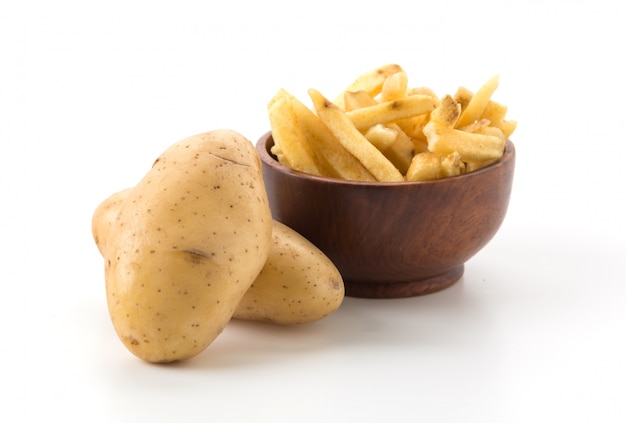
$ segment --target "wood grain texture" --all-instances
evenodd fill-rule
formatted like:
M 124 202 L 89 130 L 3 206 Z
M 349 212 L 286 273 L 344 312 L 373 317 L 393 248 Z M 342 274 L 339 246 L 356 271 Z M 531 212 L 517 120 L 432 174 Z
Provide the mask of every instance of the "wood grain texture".
M 500 227 L 506 214 L 512 189 L 515 161 L 515 148 L 511 141 L 507 142 L 503 157 L 491 166 L 461 176 L 429 181 L 390 183 L 352 182 L 309 175 L 292 170 L 280 164 L 269 152 L 273 143 L 271 133 L 267 133 L 256 143 L 263 167 L 263 174 L 273 218 L 289 226 L 307 238 L 325 253 L 336 264 L 344 279 L 347 295 L 357 297 L 380 298 L 396 298 L 428 294 L 450 287 L 463 276 L 464 263 L 489 243 Z

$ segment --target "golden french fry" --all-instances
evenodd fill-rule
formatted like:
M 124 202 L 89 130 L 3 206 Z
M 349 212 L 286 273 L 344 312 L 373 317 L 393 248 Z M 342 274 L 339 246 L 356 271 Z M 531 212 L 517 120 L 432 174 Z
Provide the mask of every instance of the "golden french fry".
M 405 119 L 399 120 L 395 122 L 402 131 L 414 141 L 414 143 L 418 143 L 421 145 L 425 143 L 426 139 L 423 133 L 423 128 L 430 120 L 430 113 L 422 115 L 416 116 Z M 416 152 L 420 152 L 420 148 L 416 148 Z
M 410 138 L 413 142 L 413 150 L 414 154 L 416 154 L 429 151 L 428 148 L 428 142 L 425 136 L 424 134 L 422 138 L 416 138 L 410 137 Z
M 318 116 L 326 125 L 342 145 L 364 165 L 367 170 L 375 177 L 377 181 L 386 182 L 396 182 L 403 181 L 404 177 L 396 167 L 375 147 L 362 135 L 344 111 L 326 98 L 321 93 L 314 89 L 310 89 L 309 94 Z
M 433 122 L 443 126 L 451 127 L 455 126 L 461 114 L 461 105 L 454 100 L 450 95 L 447 95 L 442 98 L 438 107 L 431 113 L 429 122 Z
M 403 71 L 393 74 L 386 78 L 381 89 L 381 100 L 383 102 L 396 100 L 407 96 L 408 80 L 407 74 Z
M 457 150 L 445 156 L 441 157 L 441 168 L 440 177 L 444 177 L 457 176 L 464 172 L 465 168 L 465 164 L 461 160 L 461 154 Z
M 473 96 L 473 92 L 466 88 L 467 87 L 460 86 L 457 90 L 453 98 L 457 103 L 461 105 L 462 110 L 466 109 Z
M 473 162 L 471 161 L 465 162 L 465 173 L 467 173 L 475 171 L 488 166 L 492 164 L 498 160 L 496 159 L 492 160 L 488 160 L 479 162 Z
M 311 112 L 311 115 L 316 119 L 303 120 L 303 126 L 311 142 L 323 160 L 329 170 L 326 176 L 334 177 L 351 181 L 377 181 L 374 177 L 363 165 L 358 159 L 348 152 L 321 120 Z
M 282 151 L 282 149 L 279 144 L 274 144 L 270 149 L 271 153 L 275 156 L 276 156 L 279 162 L 284 165 L 288 167 L 293 168 L 291 164 L 289 162 L 287 158 Z
M 466 132 L 476 132 L 483 128 L 487 127 L 492 123 L 487 119 L 481 119 L 477 121 L 459 129 Z
M 387 123 L 428 113 L 434 110 L 436 106 L 435 98 L 425 95 L 415 95 L 380 103 L 367 107 L 360 108 L 346 112 L 346 116 L 353 122 L 357 129 L 364 130 L 379 123 Z
M 475 133 L 497 137 L 501 139 L 504 143 L 506 140 L 506 138 L 503 132 L 499 128 L 491 126 L 485 126 L 478 128 L 474 131 Z
M 517 127 L 517 122 L 515 121 L 510 120 L 506 120 L 500 122 L 493 125 L 501 130 L 506 138 L 510 138 L 510 137 Z
M 503 105 L 492 100 L 488 103 L 483 112 L 480 119 L 487 119 L 491 122 L 491 126 L 501 129 L 504 134 L 506 138 L 509 138 L 516 128 L 517 124 L 515 121 L 509 121 L 505 120 L 506 115 L 507 111 L 507 107 Z
M 378 104 L 376 100 L 365 91 L 346 91 L 344 94 L 344 110 L 349 111 Z
M 282 158 L 284 163 L 289 165 L 292 169 L 317 175 L 322 175 L 315 158 L 315 154 L 308 141 L 302 129 L 298 124 L 298 120 L 290 104 L 287 91 L 281 89 L 274 97 L 269 104 L 269 117 L 274 143 L 279 146 L 281 154 L 276 156 L 280 159 Z
M 442 155 L 447 155 L 458 151 L 465 161 L 482 161 L 496 159 L 501 157 L 503 153 L 505 144 L 505 138 L 490 134 L 470 133 L 433 122 L 429 122 L 424 128 L 424 132 L 427 138 L 429 150 L 434 153 Z
M 414 181 L 438 179 L 441 171 L 441 161 L 439 156 L 430 152 L 422 152 L 424 153 L 419 153 L 414 156 L 408 169 L 405 178 L 408 181 Z
M 405 174 L 409 167 L 413 156 L 415 152 L 415 147 L 412 139 L 405 134 L 397 124 L 388 124 L 387 127 L 388 128 L 396 133 L 396 137 L 394 141 L 387 149 L 381 150 L 382 152 L 402 174 Z
M 498 87 L 499 81 L 499 75 L 495 75 L 484 84 L 472 97 L 467 105 L 463 110 L 456 124 L 456 128 L 466 126 L 474 122 L 479 119 L 490 100 L 492 95 Z
M 392 146 L 398 137 L 398 133 L 393 129 L 383 124 L 376 124 L 367 130 L 364 135 L 376 148 L 383 152 Z
M 407 95 L 428 95 L 436 99 L 438 98 L 437 94 L 430 88 L 426 87 L 413 87 L 407 89 Z
M 403 71 L 402 67 L 396 64 L 387 64 L 359 75 L 344 91 L 364 91 L 373 97 L 374 97 L 380 93 L 383 84 L 387 77 L 395 73 Z M 344 110 L 343 93 L 334 100 L 334 103 L 340 108 Z
M 308 143 L 316 160 L 321 175 L 355 181 L 375 181 L 375 179 L 363 165 L 339 143 L 331 132 L 315 113 L 291 94 L 285 92 L 282 96 L 284 101 L 289 104 L 290 109 L 297 118 L 296 122 L 300 127 L 298 142 Z
M 482 119 L 486 119 L 493 123 L 498 122 L 504 120 L 507 112 L 507 107 L 497 102 L 490 100 L 485 107 L 480 117 Z

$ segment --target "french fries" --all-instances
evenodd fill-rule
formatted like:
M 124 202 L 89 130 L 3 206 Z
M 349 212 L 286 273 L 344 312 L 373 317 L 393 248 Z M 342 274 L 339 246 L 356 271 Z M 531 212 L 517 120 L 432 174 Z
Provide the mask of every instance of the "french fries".
M 280 89 L 267 105 L 274 142 L 272 152 L 282 164 L 296 170 L 317 175 L 356 181 L 396 182 L 425 180 L 451 177 L 474 171 L 494 163 L 502 156 L 506 142 L 517 128 L 517 122 L 506 119 L 507 107 L 491 99 L 499 84 L 499 75 L 495 75 L 475 92 L 461 86 L 451 95 L 438 96 L 428 87 L 411 87 L 406 73 L 400 65 L 389 64 L 361 74 L 331 101 L 315 88 L 307 90 L 314 107 L 309 108 L 284 89 Z
M 279 158 L 283 162 L 293 169 L 300 171 L 317 175 L 322 175 L 309 139 L 303 131 L 302 127 L 298 124 L 299 120 L 293 108 L 291 96 L 285 91 L 281 89 L 272 100 L 269 107 L 270 124 L 272 129 L 272 133 L 276 148 L 273 151 Z
M 343 146 L 364 165 L 367 170 L 375 177 L 377 181 L 392 182 L 404 181 L 404 177 L 396 167 L 375 147 L 365 137 L 354 125 L 346 113 L 327 99 L 320 93 L 316 90 L 310 89 L 309 94 L 319 117 Z
M 456 124 L 457 127 L 462 127 L 470 124 L 480 118 L 492 95 L 498 86 L 499 82 L 499 75 L 496 75 L 487 81 L 470 99 L 466 107 L 464 108 L 460 117 Z
M 362 74 L 356 78 L 354 82 L 349 85 L 343 92 L 352 92 L 363 91 L 373 97 L 379 94 L 382 89 L 383 85 L 389 76 L 399 72 L 403 72 L 402 67 L 396 64 L 388 64 Z M 333 102 L 340 108 L 344 108 L 343 100 L 344 100 L 343 94 L 340 94 Z
M 434 110 L 436 105 L 433 97 L 426 95 L 414 95 L 378 103 L 374 105 L 345 112 L 352 122 L 355 127 L 360 131 L 366 130 L 371 127 L 379 123 L 387 123 L 428 113 Z
M 339 178 L 348 180 L 367 181 L 375 181 L 375 179 L 356 157 L 351 154 L 339 143 L 330 130 L 309 108 L 285 90 L 279 90 L 270 103 L 269 107 L 270 121 L 272 125 L 272 135 L 275 143 L 272 149 L 272 153 L 277 156 L 280 162 L 293 169 L 308 173 Z M 292 165 L 293 162 L 305 163 L 316 169 L 317 173 L 305 171 L 303 166 Z M 296 143 L 308 146 L 301 149 L 292 148 Z

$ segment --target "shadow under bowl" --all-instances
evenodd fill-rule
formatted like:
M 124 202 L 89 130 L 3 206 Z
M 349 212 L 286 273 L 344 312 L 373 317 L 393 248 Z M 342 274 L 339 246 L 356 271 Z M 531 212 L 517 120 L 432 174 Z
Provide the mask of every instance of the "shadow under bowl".
M 442 290 L 456 283 L 463 275 L 465 263 L 488 243 L 500 228 L 506 214 L 512 189 L 515 161 L 515 149 L 512 141 L 507 141 L 503 157 L 488 167 L 459 176 L 426 181 L 387 183 L 356 182 L 317 176 L 295 171 L 279 163 L 270 150 L 274 143 L 270 131 L 259 139 L 256 146 L 262 163 L 263 175 L 273 218 L 294 229 L 312 242 L 332 260 L 343 276 L 347 296 L 369 298 L 397 298 L 424 295 Z

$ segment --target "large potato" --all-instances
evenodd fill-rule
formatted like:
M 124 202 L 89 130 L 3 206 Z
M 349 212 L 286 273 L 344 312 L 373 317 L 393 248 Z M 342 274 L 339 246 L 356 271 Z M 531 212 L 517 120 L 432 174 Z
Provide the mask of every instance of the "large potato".
M 138 357 L 150 362 L 166 362 L 188 359 L 202 352 L 220 334 L 266 261 L 271 243 L 272 221 L 261 173 L 260 161 L 253 145 L 238 133 L 227 130 L 218 130 L 190 137 L 175 143 L 158 158 L 143 179 L 129 192 L 108 232 L 104 251 L 107 300 L 111 318 L 117 334 L 127 348 Z
M 277 221 L 272 221 L 272 243 L 265 265 L 236 308 L 233 317 L 246 320 L 262 321 L 285 325 L 308 323 L 319 320 L 337 310 L 343 301 L 345 293 L 342 277 L 330 259 L 308 240 L 292 229 Z M 110 228 L 131 190 L 126 189 L 110 196 L 97 207 L 92 220 L 93 237 L 97 245 L 106 244 Z
M 237 307 L 234 317 L 247 320 L 264 321 L 285 325 L 301 324 L 320 320 L 338 309 L 344 298 L 344 283 L 338 270 L 328 257 L 313 244 L 297 232 L 278 221 L 273 221 L 273 241 L 267 261 L 260 273 Z
M 129 188 L 113 194 L 100 203 L 96 208 L 92 217 L 92 235 L 99 252 L 104 256 L 105 247 L 110 229 L 117 217 L 121 208 L 121 207 L 128 197 L 132 189 Z

